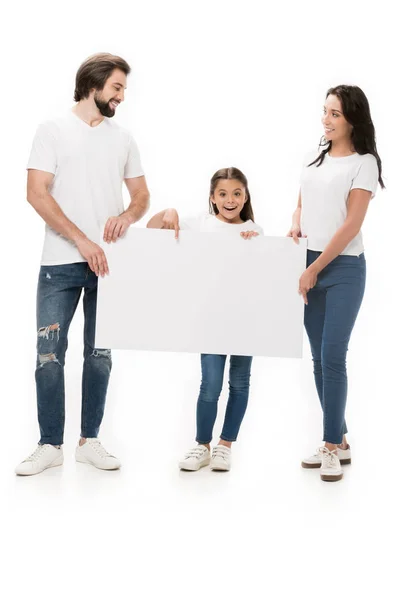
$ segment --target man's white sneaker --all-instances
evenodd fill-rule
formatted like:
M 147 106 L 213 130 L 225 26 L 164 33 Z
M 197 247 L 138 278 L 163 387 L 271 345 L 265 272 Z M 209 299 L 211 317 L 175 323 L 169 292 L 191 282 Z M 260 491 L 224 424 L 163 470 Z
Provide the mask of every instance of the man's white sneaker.
M 184 457 L 179 463 L 179 468 L 182 470 L 192 471 L 196 471 L 210 463 L 210 452 L 205 445 L 200 444 L 194 448 L 193 448 L 186 453 Z
M 213 448 L 211 461 L 210 466 L 211 470 L 225 471 L 229 471 L 231 467 L 231 449 L 222 445 L 218 445 Z
M 97 468 L 105 470 L 115 470 L 120 468 L 121 464 L 120 460 L 106 451 L 98 438 L 86 438 L 86 442 L 82 445 L 78 445 L 75 452 L 75 457 L 78 462 L 91 464 Z
M 18 475 L 34 475 L 39 473 L 48 468 L 63 465 L 63 451 L 61 447 L 59 448 L 49 444 L 45 444 L 41 445 L 39 444 L 35 451 L 26 459 L 16 467 L 15 472 Z
M 322 460 L 321 447 L 314 455 L 307 458 L 303 460 L 301 464 L 303 468 L 321 468 Z M 340 461 L 341 465 L 351 464 L 351 454 L 350 445 L 348 445 L 346 451 L 337 446 L 337 455 Z
M 343 471 L 336 451 L 330 451 L 325 447 L 321 447 L 322 459 L 322 463 L 320 469 L 320 474 L 322 481 L 327 481 L 331 482 L 338 481 L 343 478 Z

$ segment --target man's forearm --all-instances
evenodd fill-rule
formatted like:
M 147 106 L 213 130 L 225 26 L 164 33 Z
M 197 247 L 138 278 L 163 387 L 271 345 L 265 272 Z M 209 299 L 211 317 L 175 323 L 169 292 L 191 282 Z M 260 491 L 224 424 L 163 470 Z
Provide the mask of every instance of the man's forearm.
M 54 198 L 47 192 L 39 192 L 28 190 L 28 194 L 27 198 L 29 202 L 46 223 L 50 227 L 62 236 L 76 244 L 77 241 L 86 237 L 84 233 L 71 221 L 66 216 Z
M 129 206 L 122 214 L 128 215 L 131 220 L 131 224 L 135 223 L 141 219 L 147 212 L 149 208 L 149 200 L 150 196 L 148 192 L 140 191 L 131 198 L 131 202 Z

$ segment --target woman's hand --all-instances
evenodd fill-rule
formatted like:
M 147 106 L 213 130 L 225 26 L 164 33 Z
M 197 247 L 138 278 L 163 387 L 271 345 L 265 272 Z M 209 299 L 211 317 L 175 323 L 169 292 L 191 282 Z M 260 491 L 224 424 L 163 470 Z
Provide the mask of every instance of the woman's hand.
M 162 229 L 166 229 L 175 230 L 175 239 L 178 239 L 179 233 L 179 216 L 176 210 L 172 208 L 166 210 L 164 216 L 162 220 Z
M 259 233 L 255 231 L 245 231 L 240 233 L 240 236 L 245 239 L 249 239 L 253 237 L 255 237 L 259 235 Z
M 307 293 L 316 285 L 317 281 L 318 273 L 313 265 L 310 265 L 303 273 L 300 278 L 299 283 L 299 288 L 298 292 L 303 296 L 304 303 L 307 305 L 308 304 Z
M 292 237 L 295 243 L 299 245 L 299 237 L 303 237 L 305 238 L 308 236 L 303 236 L 301 230 L 301 228 L 299 224 L 293 224 L 290 230 L 287 235 L 287 237 Z

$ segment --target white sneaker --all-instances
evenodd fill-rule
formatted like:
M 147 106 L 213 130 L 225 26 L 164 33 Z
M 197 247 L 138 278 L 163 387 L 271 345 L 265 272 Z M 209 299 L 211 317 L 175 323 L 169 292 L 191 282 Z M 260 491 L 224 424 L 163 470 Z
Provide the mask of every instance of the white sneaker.
M 211 461 L 210 466 L 211 470 L 225 471 L 229 471 L 231 467 L 231 449 L 222 445 L 218 445 L 213 448 Z
M 39 444 L 35 451 L 26 459 L 16 467 L 15 472 L 18 475 L 34 475 L 39 473 L 48 468 L 63 465 L 63 451 L 61 447 L 59 448 L 49 444 L 45 444 L 41 445 Z
M 100 469 L 107 470 L 115 470 L 120 468 L 121 464 L 120 460 L 106 451 L 98 438 L 86 438 L 86 442 L 82 445 L 78 445 L 75 452 L 75 457 L 77 462 L 86 463 L 90 464 Z
M 179 468 L 182 470 L 192 471 L 196 471 L 210 463 L 210 452 L 205 445 L 200 444 L 188 451 L 184 457 L 179 463 Z
M 327 447 L 322 447 L 320 450 L 322 454 L 322 462 L 320 470 L 320 474 L 322 481 L 339 481 L 343 476 L 343 472 L 338 455 L 337 455 L 336 451 L 329 451 Z
M 317 452 L 317 453 L 303 460 L 301 464 L 302 468 L 321 468 L 322 460 L 321 447 Z M 351 464 L 351 454 L 350 445 L 348 445 L 346 451 L 337 446 L 337 455 L 340 461 L 340 465 Z

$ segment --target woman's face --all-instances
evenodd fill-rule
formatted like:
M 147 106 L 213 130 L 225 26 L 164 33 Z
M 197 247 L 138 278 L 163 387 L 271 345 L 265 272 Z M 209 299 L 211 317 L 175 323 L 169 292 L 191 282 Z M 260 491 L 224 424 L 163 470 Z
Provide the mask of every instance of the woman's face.
M 324 129 L 324 135 L 327 141 L 335 142 L 349 140 L 351 135 L 352 127 L 344 117 L 340 99 L 334 95 L 329 95 L 326 100 L 323 111 L 322 122 Z
M 232 223 L 241 223 L 240 214 L 247 199 L 246 196 L 245 188 L 240 181 L 233 179 L 231 180 L 219 180 L 211 200 L 216 206 L 219 212 L 218 217 L 221 220 Z

